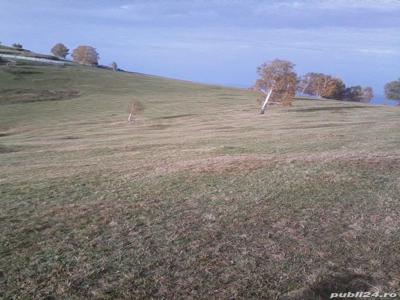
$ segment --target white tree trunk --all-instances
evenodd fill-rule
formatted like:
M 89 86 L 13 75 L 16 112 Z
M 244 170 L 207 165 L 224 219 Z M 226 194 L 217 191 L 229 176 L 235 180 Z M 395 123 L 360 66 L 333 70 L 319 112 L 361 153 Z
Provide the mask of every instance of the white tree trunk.
M 310 84 L 310 80 L 307 80 L 307 82 L 304 86 L 302 90 L 302 95 L 304 95 L 306 90 Z
M 132 113 L 130 113 L 128 118 L 128 122 L 130 123 L 134 122 L 133 116 Z
M 272 93 L 272 88 L 271 88 L 268 93 L 264 102 L 261 108 L 261 109 L 260 113 L 263 114 L 265 113 L 267 106 L 267 104 L 269 100 Z

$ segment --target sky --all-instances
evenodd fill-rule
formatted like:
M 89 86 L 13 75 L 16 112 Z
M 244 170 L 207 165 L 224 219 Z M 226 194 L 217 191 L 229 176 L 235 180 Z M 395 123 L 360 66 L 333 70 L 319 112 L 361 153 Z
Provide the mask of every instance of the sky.
M 289 60 L 296 64 L 296 72 L 300 75 L 309 72 L 321 72 L 342 78 L 348 86 L 353 85 L 372 86 L 378 95 L 383 95 L 383 84 L 400 78 L 400 0 L 307 0 L 303 1 L 219 0 L 116 0 L 112 1 L 98 0 L 77 1 L 73 0 L 0 0 L 0 42 L 5 45 L 18 42 L 34 52 L 49 53 L 52 46 L 60 41 L 72 50 L 79 45 L 93 45 L 100 54 L 100 63 L 108 65 L 115 60 L 121 69 L 200 82 L 243 87 L 251 87 L 257 78 L 256 68 L 262 63 L 277 58 Z

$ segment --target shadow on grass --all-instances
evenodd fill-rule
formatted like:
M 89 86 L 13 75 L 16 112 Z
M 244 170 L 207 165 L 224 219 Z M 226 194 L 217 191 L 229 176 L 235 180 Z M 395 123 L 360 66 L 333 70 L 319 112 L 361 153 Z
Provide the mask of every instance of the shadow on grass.
M 326 299 L 330 299 L 332 293 L 345 293 L 349 292 L 354 293 L 362 291 L 369 291 L 373 284 L 373 278 L 367 275 L 357 274 L 346 271 L 341 272 L 329 272 L 321 274 L 309 285 L 305 287 L 288 293 L 280 298 L 280 300 L 307 300 Z
M 73 140 L 80 139 L 80 137 L 76 136 L 64 136 L 66 137 L 62 137 L 59 139 L 66 140 Z
M 163 124 L 155 124 L 147 126 L 146 130 L 147 129 L 150 130 L 163 130 L 168 128 L 172 126 L 171 125 Z
M 0 145 L 0 154 L 9 153 L 17 152 L 22 150 L 24 148 L 20 146 L 10 146 Z
M 333 111 L 331 112 L 345 111 L 351 109 L 366 109 L 375 108 L 372 106 L 346 106 L 342 107 L 319 107 L 305 108 L 291 109 L 290 112 L 307 112 L 326 111 Z
M 191 116 L 195 116 L 197 114 L 182 114 L 178 115 L 174 115 L 170 116 L 160 117 L 157 119 L 173 119 L 178 118 Z
M 290 130 L 307 129 L 312 129 L 323 128 L 340 127 L 345 127 L 348 125 L 344 124 L 319 124 L 317 125 L 310 125 L 291 127 L 286 127 L 280 128 L 278 129 L 286 130 Z
M 80 96 L 79 92 L 75 90 L 62 90 L 30 89 L 2 89 L 0 92 L 0 104 L 5 104 L 24 103 L 29 102 L 52 101 L 67 100 L 75 98 Z

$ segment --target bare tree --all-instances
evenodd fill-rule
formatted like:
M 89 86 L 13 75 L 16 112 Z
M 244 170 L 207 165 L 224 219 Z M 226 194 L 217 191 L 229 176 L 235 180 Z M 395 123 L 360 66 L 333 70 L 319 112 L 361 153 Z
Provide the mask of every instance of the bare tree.
M 73 61 L 81 64 L 90 65 L 98 65 L 98 63 L 99 55 L 94 47 L 82 45 L 77 48 L 73 51 L 72 58 L 73 56 Z
M 267 106 L 267 102 L 278 103 L 287 106 L 291 105 L 295 94 L 297 82 L 297 76 L 294 70 L 294 64 L 290 61 L 275 59 L 274 61 L 262 64 L 257 70 L 260 77 L 256 82 L 255 89 L 264 93 L 266 97 L 259 113 L 264 114 Z
M 61 43 L 57 43 L 56 46 L 55 44 L 51 50 L 51 53 L 57 57 L 65 59 L 68 54 L 69 54 L 69 50 L 65 45 Z
M 129 123 L 134 123 L 135 121 L 135 117 L 136 115 L 144 110 L 144 107 L 141 102 L 137 100 L 133 100 L 130 105 L 129 108 L 128 124 Z
M 312 82 L 312 78 L 311 73 L 308 73 L 303 76 L 302 76 L 298 82 L 297 91 L 302 95 L 306 94 L 310 94 L 310 87 Z

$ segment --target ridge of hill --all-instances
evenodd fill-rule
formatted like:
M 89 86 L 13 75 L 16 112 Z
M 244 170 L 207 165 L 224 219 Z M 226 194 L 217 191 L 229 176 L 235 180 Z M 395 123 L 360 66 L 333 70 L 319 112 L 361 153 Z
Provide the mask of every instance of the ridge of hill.
M 1 45 L 0 46 L 0 66 L 2 64 L 24 64 L 31 65 L 35 64 L 40 65 L 79 65 L 71 60 L 62 58 L 52 55 L 36 53 L 26 49 Z M 92 66 L 93 67 L 107 69 L 111 70 L 111 67 L 99 64 L 100 65 Z M 117 71 L 123 71 L 125 70 L 119 69 Z
M 37 53 L 31 51 L 23 48 L 10 47 L 8 46 L 0 45 L 0 58 L 9 59 L 18 59 L 22 60 L 37 59 L 39 63 L 41 59 L 47 62 L 52 62 L 56 63 L 65 62 L 69 62 L 71 61 L 61 59 L 55 56 Z

